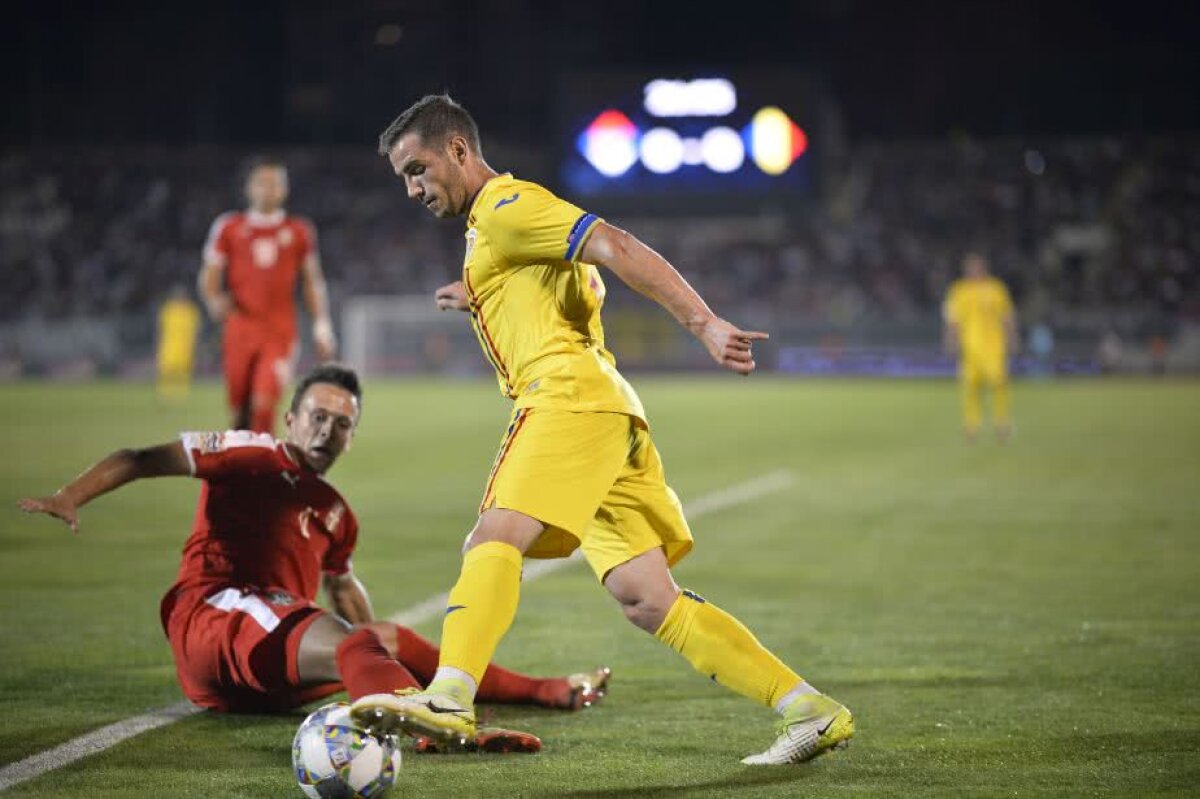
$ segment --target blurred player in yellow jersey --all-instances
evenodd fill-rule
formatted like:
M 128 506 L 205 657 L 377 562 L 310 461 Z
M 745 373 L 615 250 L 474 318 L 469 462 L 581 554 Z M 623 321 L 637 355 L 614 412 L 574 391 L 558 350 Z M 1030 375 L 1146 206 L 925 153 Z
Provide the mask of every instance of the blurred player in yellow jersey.
M 982 421 L 982 393 L 985 386 L 992 391 L 992 423 L 997 436 L 1004 441 L 1012 434 L 1007 358 L 1017 347 L 1015 315 L 1010 293 L 1002 282 L 990 274 L 987 260 L 980 253 L 968 253 L 963 260 L 963 277 L 952 283 L 945 300 L 943 310 L 945 343 L 948 350 L 958 355 L 963 427 L 967 437 L 973 440 L 978 434 Z
M 158 317 L 158 348 L 157 357 L 158 379 L 157 387 L 160 399 L 174 401 L 185 399 L 189 391 L 192 377 L 195 346 L 200 323 L 199 310 L 182 285 L 176 285 L 160 309 Z
M 782 715 L 776 740 L 764 751 L 743 760 L 750 764 L 799 763 L 844 744 L 853 734 L 854 720 L 845 706 L 817 691 L 762 645 L 744 625 L 712 603 L 676 584 L 669 569 L 693 548 L 692 536 L 675 493 L 670 489 L 640 401 L 606 349 L 599 312 L 606 293 L 599 265 L 666 309 L 704 344 L 717 364 L 743 375 L 755 370 L 751 344 L 767 334 L 740 329 L 715 314 L 667 261 L 629 234 L 532 183 L 493 170 L 483 159 L 476 124 L 465 110 L 446 96 L 427 96 L 405 111 L 381 136 L 380 149 L 413 198 L 439 217 L 466 216 L 466 252 L 461 280 L 437 290 L 438 307 L 468 311 L 482 348 L 496 372 L 502 394 L 514 401 L 514 413 L 486 483 L 478 518 L 466 544 L 460 576 L 448 597 L 438 672 L 425 691 L 362 697 L 351 708 L 358 721 L 381 732 L 403 731 L 453 740 L 469 739 L 475 731 L 474 699 L 481 674 L 516 615 L 523 557 L 562 558 L 578 548 L 630 621 L 680 654 L 706 677 Z

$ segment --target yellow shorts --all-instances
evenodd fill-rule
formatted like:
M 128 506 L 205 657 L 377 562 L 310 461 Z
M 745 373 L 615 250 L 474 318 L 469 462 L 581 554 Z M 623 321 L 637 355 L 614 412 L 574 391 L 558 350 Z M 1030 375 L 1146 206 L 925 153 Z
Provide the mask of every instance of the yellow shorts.
M 515 510 L 543 522 L 547 528 L 525 554 L 533 558 L 564 558 L 581 546 L 588 563 L 601 581 L 615 567 L 654 548 L 661 548 L 672 566 L 692 550 L 693 540 L 678 498 L 666 482 L 660 457 L 643 422 L 634 417 L 616 413 L 521 408 L 515 411 L 490 474 L 480 512 L 493 507 Z
M 158 354 L 157 365 L 159 373 L 176 375 L 183 374 L 191 374 L 193 366 L 193 359 L 191 351 L 161 349 Z
M 969 385 L 985 385 L 994 386 L 1006 382 L 1008 378 L 1007 359 L 1003 353 L 982 353 L 962 358 L 959 365 L 959 377 L 961 381 Z

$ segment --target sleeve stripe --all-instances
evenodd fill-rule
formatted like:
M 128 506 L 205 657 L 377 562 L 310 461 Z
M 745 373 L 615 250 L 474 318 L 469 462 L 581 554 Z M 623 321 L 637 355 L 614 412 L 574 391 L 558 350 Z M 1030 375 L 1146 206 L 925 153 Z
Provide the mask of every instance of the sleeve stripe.
M 203 257 L 207 260 L 223 265 L 226 261 L 227 255 L 216 247 L 217 243 L 226 225 L 234 217 L 234 212 L 227 212 L 218 216 L 214 221 L 211 226 L 203 248 Z
M 192 448 L 196 438 L 196 434 L 191 432 L 185 432 L 180 434 L 180 438 L 189 464 L 190 473 L 193 477 L 196 473 L 196 466 Z
M 573 225 L 567 238 L 568 247 L 564 259 L 572 262 L 576 257 L 591 230 L 600 220 L 593 213 L 583 213 Z

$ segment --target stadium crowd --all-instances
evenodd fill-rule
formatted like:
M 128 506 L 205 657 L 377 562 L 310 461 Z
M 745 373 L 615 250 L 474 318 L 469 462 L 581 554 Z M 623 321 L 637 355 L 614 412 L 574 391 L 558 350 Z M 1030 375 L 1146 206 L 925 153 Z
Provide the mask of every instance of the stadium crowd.
M 1061 139 L 1039 143 L 962 140 L 857 145 L 842 164 L 824 164 L 827 178 L 821 200 L 746 217 L 692 221 L 613 218 L 631 228 L 679 266 L 709 300 L 721 306 L 753 306 L 768 316 L 804 317 L 822 325 L 845 326 L 864 318 L 906 321 L 934 316 L 964 249 L 981 249 L 1012 288 L 1025 320 L 1080 317 L 1099 330 L 1121 313 L 1140 313 L 1167 320 L 1200 319 L 1200 149 L 1187 140 Z M 77 148 L 11 150 L 0 159 L 0 256 L 10 300 L 0 311 L 0 323 L 36 317 L 50 322 L 74 317 L 148 315 L 173 284 L 192 285 L 209 225 L 219 212 L 241 206 L 238 172 L 244 152 L 218 148 Z M 292 173 L 292 210 L 315 220 L 334 302 L 351 294 L 427 292 L 455 273 L 462 257 L 459 226 L 431 224 L 370 150 L 310 149 L 284 152 Z

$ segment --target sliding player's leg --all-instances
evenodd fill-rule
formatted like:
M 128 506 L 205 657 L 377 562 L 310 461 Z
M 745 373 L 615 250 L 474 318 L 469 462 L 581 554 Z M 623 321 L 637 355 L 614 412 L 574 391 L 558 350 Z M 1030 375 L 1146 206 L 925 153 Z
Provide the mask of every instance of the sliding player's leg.
M 386 731 L 398 729 L 453 741 L 474 732 L 474 699 L 497 645 L 512 623 L 517 608 L 523 555 L 564 558 L 574 549 L 629 454 L 629 417 L 618 414 L 517 409 L 504 437 L 485 490 L 479 519 L 469 538 L 459 578 L 450 592 L 443 624 L 439 665 L 427 690 L 416 696 L 369 696 L 355 703 L 353 713 L 360 724 Z
M 554 709 L 579 710 L 595 704 L 605 695 L 611 670 L 604 666 L 560 677 L 538 678 L 507 669 L 495 663 L 489 663 L 480 683 L 476 698 L 479 702 L 507 704 L 530 704 Z M 433 680 L 440 658 L 440 650 L 435 644 L 409 628 L 389 622 L 375 622 L 365 626 L 374 630 L 390 654 L 398 660 L 424 685 Z
M 491 508 L 480 516 L 470 540 L 473 545 L 465 552 L 459 578 L 450 592 L 442 630 L 442 646 L 437 670 L 425 691 L 415 694 L 376 693 L 354 702 L 352 714 L 360 724 L 380 733 L 402 731 L 465 745 L 476 733 L 474 702 L 479 683 L 494 652 L 515 617 L 519 594 L 523 552 L 543 530 L 540 522 L 515 511 Z
M 321 686 L 340 679 L 351 701 L 369 694 L 417 690 L 421 685 L 411 672 L 396 659 L 377 630 L 396 625 L 372 625 L 353 628 L 342 620 L 330 614 L 322 613 L 303 633 L 295 650 L 295 670 L 289 666 L 289 674 L 294 673 L 298 684 L 294 690 L 299 694 L 312 691 L 311 686 Z M 500 753 L 533 753 L 541 750 L 541 740 L 528 733 L 498 728 L 481 728 L 466 748 L 473 750 Z M 418 743 L 417 752 L 434 753 L 439 750 L 428 741 Z

